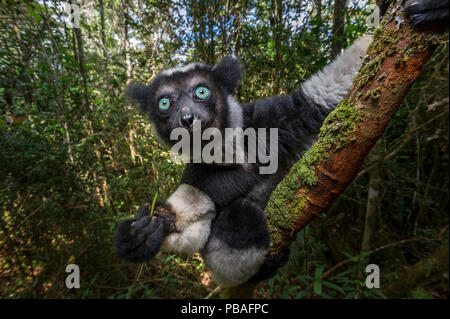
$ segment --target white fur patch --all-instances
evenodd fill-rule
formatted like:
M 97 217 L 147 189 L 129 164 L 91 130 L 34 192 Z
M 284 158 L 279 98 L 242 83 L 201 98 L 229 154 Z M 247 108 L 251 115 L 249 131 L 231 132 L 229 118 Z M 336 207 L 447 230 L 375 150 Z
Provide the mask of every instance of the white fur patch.
M 245 151 L 241 144 L 236 141 L 243 139 L 243 109 L 239 102 L 237 102 L 231 94 L 227 96 L 228 114 L 228 122 L 225 129 L 242 129 L 242 130 L 230 131 L 230 135 L 225 132 L 224 138 L 222 146 L 223 162 L 218 164 L 226 166 L 230 164 L 226 159 L 227 158 L 234 159 L 239 162 L 238 158 L 244 161 L 243 165 L 247 165 L 247 161 L 246 158 L 247 156 Z
M 184 73 L 193 70 L 196 66 L 200 66 L 202 64 L 200 63 L 191 63 L 184 66 L 177 67 L 171 68 L 165 70 L 160 73 L 161 75 L 170 76 L 174 74 L 175 73 L 179 72 Z
M 176 215 L 175 225 L 178 232 L 170 234 L 163 242 L 163 247 L 170 251 L 191 255 L 204 247 L 207 241 L 210 231 L 210 224 L 215 215 L 215 206 L 211 199 L 205 193 L 194 187 L 187 184 L 181 184 L 173 194 L 169 197 L 167 201 L 171 206 Z
M 227 101 L 229 108 L 229 120 L 228 127 L 231 128 L 241 128 L 243 125 L 243 113 L 242 106 L 236 101 L 232 95 L 228 95 L 227 100 Z
M 238 249 L 232 248 L 214 237 L 208 243 L 205 250 L 202 254 L 206 265 L 209 270 L 211 270 L 212 278 L 217 284 L 223 287 L 232 287 L 247 282 L 252 276 L 256 274 L 263 263 L 268 250 L 254 247 L 246 249 Z
M 196 221 L 188 225 L 179 233 L 173 233 L 166 237 L 163 243 L 163 247 L 169 251 L 183 254 L 189 256 L 193 255 L 196 252 L 198 252 L 203 249 L 208 239 L 210 233 L 210 229 L 211 223 L 215 215 L 214 213 L 207 213 Z
M 303 92 L 316 103 L 327 109 L 333 109 L 341 101 L 352 85 L 354 77 L 361 67 L 363 58 L 372 39 L 371 35 L 364 35 L 358 39 L 330 64 L 326 66 L 320 71 L 314 75 L 302 85 Z

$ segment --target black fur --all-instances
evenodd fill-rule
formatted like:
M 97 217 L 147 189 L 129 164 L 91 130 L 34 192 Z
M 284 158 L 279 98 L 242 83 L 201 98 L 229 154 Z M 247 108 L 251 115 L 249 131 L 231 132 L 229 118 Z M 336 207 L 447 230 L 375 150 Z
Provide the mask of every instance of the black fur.
M 215 80 L 220 83 L 226 88 L 228 93 L 232 94 L 237 86 L 239 85 L 243 71 L 243 67 L 242 64 L 238 58 L 233 56 L 227 56 L 221 60 L 212 70 L 215 76 Z
M 408 0 L 405 4 L 404 8 L 405 10 L 405 14 L 410 24 L 417 27 L 426 25 L 431 24 L 438 24 L 444 27 L 448 25 L 449 21 L 449 0 Z
M 439 26 L 441 30 L 447 26 L 449 21 L 449 0 L 403 0 L 402 2 L 406 17 L 409 23 L 414 27 L 420 27 L 432 24 L 440 25 Z M 387 10 L 392 3 L 396 3 L 396 0 L 376 0 L 377 4 L 380 10 L 380 16 L 384 16 Z
M 242 69 L 241 65 L 238 59 L 229 58 L 224 58 L 225 62 L 221 62 L 215 67 L 200 63 L 187 72 L 175 72 L 169 75 L 162 73 L 155 77 L 149 85 L 131 84 L 125 93 L 127 97 L 138 104 L 143 111 L 149 116 L 159 136 L 166 145 L 172 145 L 176 142 L 170 140 L 170 134 L 172 130 L 178 127 L 182 108 L 187 106 L 196 119 L 200 120 L 204 128 L 213 126 L 219 128 L 224 128 L 228 122 L 228 118 L 229 114 L 223 109 L 216 107 L 219 105 L 226 105 L 227 103 L 225 99 L 235 87 L 230 81 L 239 81 L 241 75 Z M 194 76 L 201 76 L 206 80 L 200 84 L 210 88 L 211 95 L 205 100 L 195 99 L 194 93 L 197 86 L 190 85 L 189 80 Z M 160 110 L 158 106 L 158 102 L 162 97 L 166 97 L 170 99 L 171 103 L 170 109 L 166 111 Z M 173 90 L 167 92 L 158 90 L 164 87 L 172 87 Z
M 240 249 L 244 249 L 252 247 L 268 249 L 270 242 L 270 234 L 266 225 L 266 220 L 262 209 L 257 205 L 248 200 L 240 198 L 234 201 L 220 212 L 215 219 L 211 227 L 211 232 L 210 236 L 218 239 L 232 248 Z
M 265 99 L 242 106 L 243 114 L 242 128 L 278 128 L 278 172 L 275 177 L 271 175 L 259 175 L 258 170 L 260 164 L 232 165 L 187 164 L 180 182 L 196 187 L 208 195 L 216 206 L 217 215 L 211 226 L 210 238 L 216 238 L 233 248 L 241 249 L 253 247 L 268 249 L 270 242 L 270 235 L 263 211 L 270 194 L 292 165 L 310 145 L 311 137 L 317 134 L 323 120 L 329 112 L 308 100 L 300 88 L 292 93 Z M 179 74 L 173 74 L 168 77 L 163 74 L 156 77 L 149 86 L 132 85 L 127 93 L 148 113 L 158 131 L 165 139 L 175 126 L 169 124 L 175 122 L 172 116 L 176 114 L 178 97 L 173 97 L 174 109 L 170 112 L 159 111 L 156 106 L 159 97 L 157 92 L 159 87 L 167 85 L 168 81 L 180 83 L 193 76 L 199 74 L 213 81 L 209 85 L 212 89 L 211 105 L 207 106 L 209 112 L 217 116 L 216 104 L 221 102 L 225 110 L 229 108 L 225 97 L 233 92 L 240 80 L 243 67 L 236 57 L 226 57 L 214 68 L 204 65 L 194 68 L 190 71 Z M 170 233 L 170 216 L 161 215 L 152 222 L 147 216 L 125 221 L 119 228 L 116 237 L 116 245 L 120 255 L 131 261 L 146 261 L 156 254 L 165 236 Z M 253 280 L 260 278 L 267 278 L 275 274 L 277 268 L 286 262 L 285 254 L 278 256 L 268 256 L 267 260 Z M 229 127 L 228 112 L 223 112 L 221 128 Z M 258 194 L 254 196 L 249 195 L 252 189 L 256 189 Z M 265 183 L 264 187 L 258 190 L 260 183 Z
M 376 2 L 378 7 L 379 7 L 381 17 L 384 16 L 390 4 L 391 0 L 377 0 Z
M 298 160 L 316 138 L 323 120 L 336 105 L 330 105 L 326 108 L 320 106 L 308 99 L 302 88 L 292 93 L 268 98 L 242 106 L 243 118 L 242 128 L 278 128 L 278 171 L 273 175 L 259 175 L 260 163 L 243 165 L 187 164 L 182 177 L 181 182 L 195 187 L 208 195 L 214 203 L 217 215 L 211 226 L 210 238 L 215 238 L 232 248 L 243 249 L 252 247 L 268 249 L 270 242 L 270 235 L 263 212 L 270 194 L 287 173 L 294 162 Z M 222 129 L 232 126 L 227 96 L 233 93 L 240 81 L 243 68 L 237 57 L 226 57 L 214 67 L 204 64 L 196 65 L 187 71 L 160 74 L 148 86 L 140 85 L 131 85 L 126 94 L 140 104 L 141 108 L 149 115 L 163 141 L 169 144 L 169 135 L 172 129 L 178 126 L 178 117 L 183 106 L 189 106 L 197 116 L 202 117 L 202 126 L 213 126 Z M 140 208 L 137 218 L 125 220 L 116 231 L 115 242 L 119 255 L 131 261 L 147 261 L 157 253 L 165 237 L 176 230 L 174 226 L 175 217 L 166 204 L 158 203 L 154 218 L 148 217 L 151 204 L 148 202 Z M 419 26 L 427 23 L 448 21 L 448 0 L 413 0 L 406 2 L 405 8 L 407 17 L 413 26 Z M 277 256 L 269 255 L 257 274 L 252 277 L 250 281 L 258 281 L 266 279 L 274 275 L 279 267 L 287 262 L 289 253 L 286 251 Z M 198 102 L 192 95 L 194 88 L 189 81 L 197 77 L 202 77 L 211 91 L 210 99 Z M 169 96 L 174 105 L 167 111 L 159 110 L 157 103 L 161 96 Z M 161 87 L 176 87 L 173 92 L 160 92 Z M 418 1 L 418 5 L 411 4 Z
M 261 177 L 253 171 L 247 171 L 240 166 L 225 166 L 188 163 L 181 178 L 181 183 L 185 183 L 193 186 L 201 190 L 209 196 L 219 209 L 228 205 L 234 200 L 238 198 L 243 197 L 247 194 L 252 186 L 254 186 Z
M 167 235 L 175 231 L 173 226 L 175 218 L 172 214 L 168 214 L 160 211 L 162 207 L 166 210 L 171 209 L 166 204 L 159 202 L 156 203 L 154 212 L 152 218 L 150 215 L 152 205 L 152 201 L 146 201 L 139 209 L 136 218 L 123 221 L 119 226 L 116 232 L 114 239 L 118 255 L 132 262 L 144 262 L 149 260 L 154 257 L 159 250 L 163 241 Z
M 266 258 L 264 263 L 256 274 L 250 278 L 249 282 L 256 283 L 270 278 L 276 275 L 279 268 L 283 266 L 288 262 L 289 258 L 289 249 L 287 249 L 281 253 L 277 255 L 268 255 Z
M 302 87 L 292 93 L 279 96 L 272 97 L 252 103 L 243 106 L 245 119 L 244 124 L 245 127 L 255 127 L 278 128 L 278 135 L 279 139 L 278 144 L 279 167 L 288 169 L 293 162 L 299 158 L 301 153 L 306 150 L 309 146 L 310 137 L 318 134 L 321 124 L 329 112 L 315 104 L 307 98 L 303 92 Z M 336 107 L 330 105 L 331 108 Z
M 125 93 L 125 96 L 129 99 L 136 102 L 144 112 L 145 111 L 147 110 L 148 102 L 149 97 L 152 95 L 152 91 L 151 87 L 144 85 L 136 83 L 134 83 L 129 85 Z
M 258 163 L 246 169 L 241 166 L 223 166 L 200 164 L 187 164 L 180 182 L 195 186 L 207 194 L 217 206 L 218 215 L 211 227 L 210 238 L 217 238 L 231 247 L 240 249 L 253 247 L 266 248 L 270 242 L 270 234 L 264 216 L 263 211 L 271 193 L 276 186 L 283 178 L 293 163 L 299 159 L 304 151 L 309 147 L 310 137 L 317 135 L 322 122 L 329 112 L 309 101 L 301 89 L 290 94 L 273 97 L 243 106 L 244 114 L 244 129 L 248 127 L 273 127 L 278 128 L 278 151 L 279 163 L 277 176 L 258 174 Z M 257 274 L 250 279 L 255 282 L 269 278 L 276 274 L 277 269 L 285 264 L 288 258 L 288 252 L 275 256 L 268 256 Z M 270 177 L 269 186 L 258 193 L 258 199 L 250 198 L 249 192 L 253 187 L 257 188 L 260 183 L 267 181 Z

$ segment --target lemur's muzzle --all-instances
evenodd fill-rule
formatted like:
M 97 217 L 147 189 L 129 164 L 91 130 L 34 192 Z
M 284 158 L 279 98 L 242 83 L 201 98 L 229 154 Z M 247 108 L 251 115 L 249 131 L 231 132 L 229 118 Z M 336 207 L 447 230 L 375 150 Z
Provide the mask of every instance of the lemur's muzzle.
M 199 117 L 195 114 L 192 111 L 190 107 L 184 106 L 186 107 L 182 107 L 180 111 L 179 122 L 180 126 L 184 127 L 189 129 L 192 128 L 193 124 L 195 120 L 199 120 Z

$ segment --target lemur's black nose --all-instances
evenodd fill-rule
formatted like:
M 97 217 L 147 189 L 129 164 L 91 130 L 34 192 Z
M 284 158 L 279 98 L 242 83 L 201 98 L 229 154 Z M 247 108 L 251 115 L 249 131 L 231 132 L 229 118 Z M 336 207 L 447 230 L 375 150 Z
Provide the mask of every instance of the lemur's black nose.
M 191 110 L 186 110 L 184 107 L 181 111 L 181 114 L 179 120 L 180 125 L 184 126 L 184 127 L 188 128 L 192 127 L 194 119 L 194 115 L 189 111 Z

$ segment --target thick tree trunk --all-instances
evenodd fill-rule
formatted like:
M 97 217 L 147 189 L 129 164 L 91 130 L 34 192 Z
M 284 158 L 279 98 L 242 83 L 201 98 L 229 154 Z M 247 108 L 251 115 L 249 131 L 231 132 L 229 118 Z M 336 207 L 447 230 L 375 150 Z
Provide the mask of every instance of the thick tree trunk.
M 356 176 L 365 158 L 373 146 L 382 135 L 390 120 L 394 115 L 423 66 L 436 48 L 437 38 L 429 34 L 412 30 L 404 21 L 399 27 L 397 21 L 393 19 L 388 22 L 383 22 L 381 27 L 375 31 L 374 39 L 368 50 L 368 62 L 364 64 L 356 78 L 350 91 L 337 108 L 326 119 L 320 133 L 318 142 L 294 165 L 284 180 L 280 183 L 272 194 L 265 211 L 272 237 L 272 244 L 269 254 L 277 254 L 286 250 L 295 238 L 297 233 L 316 217 L 323 214 L 337 197 Z M 232 297 L 237 294 L 242 298 L 239 287 L 234 287 L 232 293 L 227 289 L 223 296 Z M 247 284 L 244 290 L 249 291 Z

